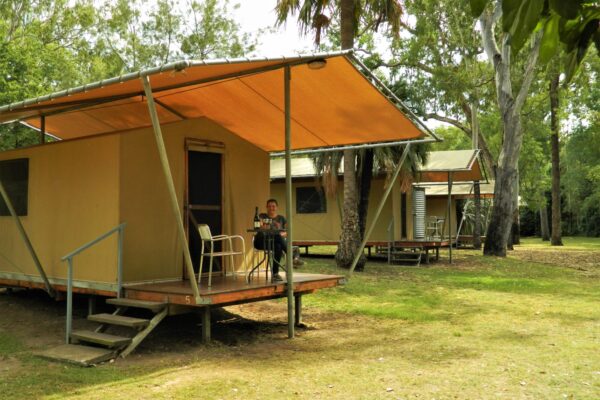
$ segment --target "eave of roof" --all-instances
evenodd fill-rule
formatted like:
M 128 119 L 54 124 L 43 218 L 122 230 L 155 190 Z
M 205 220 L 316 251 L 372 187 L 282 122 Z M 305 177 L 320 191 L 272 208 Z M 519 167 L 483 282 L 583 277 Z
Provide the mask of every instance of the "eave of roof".
M 388 89 L 377 84 L 368 71 L 359 71 L 360 61 L 354 58 L 351 50 L 274 58 L 247 58 L 200 61 L 181 61 L 88 84 L 0 107 L 0 123 L 18 120 L 39 129 L 44 117 L 47 133 L 63 139 L 126 131 L 150 126 L 140 77 L 150 77 L 161 124 L 196 118 L 208 118 L 218 123 L 237 135 L 263 149 L 271 152 L 283 149 L 283 67 L 292 66 L 292 148 L 296 150 L 388 142 L 421 140 L 427 137 L 436 138 Z M 328 60 L 328 66 L 321 70 L 311 70 L 303 65 L 319 59 Z

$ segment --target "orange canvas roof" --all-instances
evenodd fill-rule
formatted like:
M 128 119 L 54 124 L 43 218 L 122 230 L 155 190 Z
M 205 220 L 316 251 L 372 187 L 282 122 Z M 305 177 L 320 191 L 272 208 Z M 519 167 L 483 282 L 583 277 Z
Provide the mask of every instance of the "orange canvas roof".
M 291 98 L 292 150 L 370 143 L 419 139 L 426 137 L 426 128 L 413 116 L 408 117 L 358 70 L 349 52 L 335 53 L 267 59 L 246 59 L 205 61 L 187 61 L 90 84 L 34 99 L 0 107 L 0 123 L 18 120 L 36 128 L 41 127 L 41 116 L 45 117 L 46 132 L 62 139 L 70 139 L 147 127 L 151 124 L 140 76 L 149 75 L 161 124 L 202 117 L 210 119 L 266 151 L 280 151 L 284 149 L 284 66 L 291 65 Z M 309 68 L 308 62 L 324 58 L 327 62 L 325 67 L 317 70 Z
M 448 185 L 443 183 L 425 182 L 419 182 L 412 185 L 425 189 L 425 193 L 427 197 L 447 197 L 448 193 Z M 459 199 L 473 198 L 474 196 L 473 182 L 460 182 L 452 184 L 451 195 L 454 198 L 461 198 Z M 480 198 L 494 198 L 494 181 L 489 182 L 480 184 Z

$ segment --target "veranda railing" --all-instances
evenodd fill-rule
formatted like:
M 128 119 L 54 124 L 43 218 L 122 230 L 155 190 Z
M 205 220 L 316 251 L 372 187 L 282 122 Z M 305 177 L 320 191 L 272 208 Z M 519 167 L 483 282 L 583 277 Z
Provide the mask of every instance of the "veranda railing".
M 85 244 L 68 254 L 62 257 L 60 261 L 67 261 L 68 265 L 67 292 L 66 330 L 66 343 L 69 344 L 72 330 L 72 314 L 73 280 L 73 258 L 80 253 L 117 232 L 118 236 L 117 267 L 117 297 L 121 297 L 122 287 L 122 260 L 123 234 L 126 223 L 123 223 L 101 235 L 95 239 Z

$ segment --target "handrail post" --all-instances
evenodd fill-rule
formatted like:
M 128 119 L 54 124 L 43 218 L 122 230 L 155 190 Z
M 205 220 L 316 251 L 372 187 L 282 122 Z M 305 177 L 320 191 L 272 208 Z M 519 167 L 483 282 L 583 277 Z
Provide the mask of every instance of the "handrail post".
M 70 342 L 70 338 L 72 330 L 72 308 L 73 296 L 72 292 L 73 288 L 73 263 L 72 258 L 67 258 L 68 266 L 67 289 L 67 304 L 66 327 L 66 343 L 69 344 Z
M 72 330 L 73 277 L 73 258 L 84 250 L 85 250 L 108 237 L 117 231 L 118 241 L 117 266 L 117 297 L 121 298 L 123 274 L 122 259 L 123 240 L 124 230 L 126 223 L 123 223 L 101 235 L 95 239 L 85 244 L 74 251 L 62 257 L 61 261 L 67 261 L 68 265 L 67 280 L 67 300 L 66 323 L 66 343 L 69 344 Z
M 391 264 L 391 255 L 393 243 L 394 229 L 395 225 L 394 224 L 394 220 L 393 217 L 388 225 L 388 252 L 387 250 L 388 256 L 388 264 Z
M 121 298 L 122 294 L 123 270 L 122 265 L 123 238 L 124 232 L 124 226 L 123 224 L 119 226 L 118 235 L 118 243 L 117 266 L 117 298 Z

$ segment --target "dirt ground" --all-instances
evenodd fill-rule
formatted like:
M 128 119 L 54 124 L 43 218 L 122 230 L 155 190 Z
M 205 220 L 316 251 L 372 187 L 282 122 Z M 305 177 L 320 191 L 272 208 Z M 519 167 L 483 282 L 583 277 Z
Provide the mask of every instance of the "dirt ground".
M 4 332 L 17 334 L 26 350 L 35 352 L 63 343 L 65 334 L 65 302 L 58 302 L 51 299 L 41 290 L 8 289 L 0 288 L 0 309 L 3 310 L 0 320 L 0 335 Z M 285 301 L 266 301 L 213 310 L 212 346 L 245 346 L 269 342 L 272 347 L 286 342 L 279 340 L 287 336 L 287 306 Z M 201 340 L 201 314 L 185 314 L 167 318 L 146 338 L 129 359 L 119 361 L 135 360 L 136 363 L 153 363 L 152 354 L 160 353 L 161 357 L 176 357 L 202 351 Z M 574 268 L 591 278 L 600 278 L 600 252 L 585 251 L 537 250 L 518 248 L 508 254 L 522 260 Z M 304 320 L 309 323 L 297 329 L 297 335 L 319 336 L 314 331 L 341 331 L 348 323 L 347 316 L 311 308 L 303 311 Z M 88 310 L 88 298 L 75 296 L 73 325 L 75 329 L 93 329 L 96 325 L 85 320 Z M 452 268 L 471 268 L 474 260 L 468 256 L 457 260 Z M 18 362 L 9 356 L 2 360 L 1 370 L 11 370 L 18 367 Z M 354 316 L 352 325 L 361 320 L 361 316 Z M 103 311 L 102 304 L 98 304 L 99 311 Z M 370 318 L 364 318 L 365 323 L 369 324 Z M 109 307 L 104 311 L 109 312 L 113 309 Z
M 5 333 L 17 334 L 25 351 L 39 351 L 64 343 L 65 331 L 65 303 L 52 300 L 42 290 L 0 289 L 0 307 L 3 311 L 0 321 L 0 334 Z M 282 301 L 265 301 L 212 310 L 212 346 L 236 347 L 270 342 L 270 346 L 277 346 L 287 335 L 287 304 Z M 201 344 L 201 315 L 192 313 L 167 317 L 144 341 L 129 358 L 118 362 L 134 362 L 141 365 L 154 363 L 153 354 L 160 354 L 161 358 L 173 356 L 175 360 L 182 355 L 191 356 L 204 348 Z M 335 316 L 312 309 L 303 315 L 310 320 L 310 324 L 297 328 L 297 335 L 301 336 L 306 332 L 337 324 Z M 85 320 L 88 311 L 87 297 L 83 296 L 75 299 L 73 321 L 74 329 L 93 329 L 98 325 Z M 0 369 L 6 371 L 18 368 L 19 364 L 15 357 L 5 356 Z M 113 311 L 110 307 L 105 310 L 99 305 L 99 311 Z
M 508 254 L 524 261 L 528 261 L 571 268 L 584 272 L 584 275 L 596 278 L 600 277 L 600 252 L 596 251 L 572 250 L 567 251 L 559 249 L 554 249 L 534 250 L 530 248 L 525 248 L 516 246 L 514 251 L 509 252 Z
M 136 375 L 136 379 L 112 384 L 112 378 L 96 386 L 83 379 L 84 387 L 73 389 L 76 384 L 63 388 L 44 387 L 46 397 L 131 399 L 140 384 L 147 388 L 147 398 L 197 398 L 196 387 L 201 384 L 210 392 L 204 398 L 238 398 L 251 399 L 274 398 L 403 398 L 503 398 L 594 398 L 600 385 L 597 363 L 598 321 L 596 304 L 585 296 L 578 297 L 565 293 L 540 292 L 534 295 L 518 290 L 487 291 L 476 285 L 458 289 L 439 284 L 427 288 L 432 294 L 457 304 L 449 317 L 424 322 L 379 318 L 324 310 L 308 305 L 304 310 L 305 327 L 296 329 L 297 340 L 287 340 L 287 306 L 285 301 L 267 301 L 230 307 L 213 313 L 212 344 L 201 343 L 201 314 L 190 314 L 167 317 L 129 357 L 95 369 L 104 373 Z M 0 289 L 0 346 L 4 343 L 0 358 L 0 380 L 18 376 L 20 371 L 33 365 L 47 365 L 48 369 L 63 369 L 58 363 L 32 363 L 28 355 L 65 342 L 65 303 L 52 300 L 42 291 Z M 600 276 L 600 251 L 516 249 L 508 257 L 552 265 L 573 268 L 577 275 L 597 281 Z M 442 268 L 479 271 L 482 259 L 470 251 L 458 251 L 453 265 L 435 264 Z M 85 318 L 88 311 L 87 297 L 75 297 L 74 328 L 79 329 L 94 327 Z M 291 371 L 289 376 L 281 373 L 282 365 Z M 280 379 L 276 384 L 270 378 L 273 373 Z

